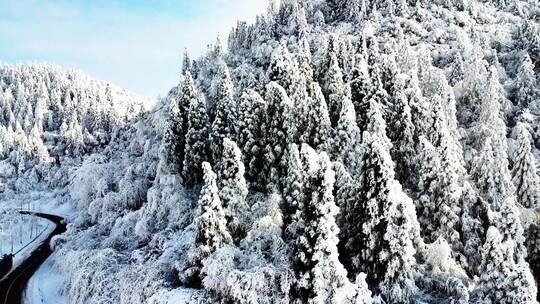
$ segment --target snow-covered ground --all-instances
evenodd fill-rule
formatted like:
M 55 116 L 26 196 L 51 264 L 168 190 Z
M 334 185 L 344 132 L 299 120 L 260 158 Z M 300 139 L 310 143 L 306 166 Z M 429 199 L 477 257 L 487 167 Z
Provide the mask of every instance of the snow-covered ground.
M 54 258 L 54 254 L 48 258 L 29 281 L 25 294 L 23 303 L 30 304 L 36 303 L 45 304 L 60 304 L 69 303 L 69 299 L 61 294 L 60 285 L 61 287 L 63 278 L 62 276 L 55 267 L 53 262 Z
M 67 201 L 63 200 L 61 194 L 52 192 L 31 192 L 31 193 L 16 195 L 2 201 L 1 208 L 7 214 L 17 214 L 22 205 L 23 210 L 47 213 L 62 216 L 68 221 L 75 216 L 75 212 Z M 28 286 L 24 299 L 25 303 L 52 303 L 56 304 L 69 303 L 68 299 L 60 296 L 60 288 L 62 285 L 62 277 L 54 267 L 54 252 L 53 255 L 47 259 L 30 280 Z M 49 221 L 39 218 L 33 218 L 37 221 L 39 228 L 37 232 L 41 234 L 36 238 L 36 234 L 34 233 L 35 240 L 26 248 L 14 257 L 14 265 L 18 265 L 28 257 L 32 251 L 36 249 L 50 234 L 54 230 L 55 225 Z M 32 216 L 24 216 L 27 220 L 31 220 Z M 6 220 L 0 220 L 0 224 L 9 222 Z M 9 251 L 11 246 L 3 246 Z M 15 250 L 19 250 L 16 246 Z M 23 242 L 25 244 L 29 242 Z

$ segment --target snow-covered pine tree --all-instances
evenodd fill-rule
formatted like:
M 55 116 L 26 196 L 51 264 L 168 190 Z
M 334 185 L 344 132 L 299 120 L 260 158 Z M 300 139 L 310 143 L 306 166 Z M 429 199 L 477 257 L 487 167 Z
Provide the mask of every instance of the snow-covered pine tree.
M 515 82 L 516 99 L 516 103 L 522 108 L 526 108 L 530 107 L 534 110 L 540 110 L 536 107 L 540 102 L 540 91 L 538 88 L 538 82 L 534 71 L 534 67 L 531 59 L 529 54 L 525 53 L 521 61 L 521 65 L 519 66 Z
M 422 168 L 420 174 L 420 195 L 418 201 L 418 219 L 421 225 L 423 237 L 428 244 L 434 242 L 440 237 L 444 237 L 454 250 L 460 250 L 462 246 L 459 231 L 460 220 L 461 216 L 460 204 L 461 190 L 458 183 L 455 172 L 450 171 L 452 167 L 443 165 L 441 158 L 436 149 L 427 139 L 420 137 L 420 154 L 417 160 L 422 163 Z
M 241 149 L 246 170 L 246 178 L 256 190 L 260 190 L 264 189 L 265 178 L 263 174 L 264 156 L 265 143 L 264 132 L 266 128 L 267 112 L 267 104 L 259 94 L 252 90 L 248 90 L 242 96 L 239 106 L 238 135 L 238 144 Z
M 331 168 L 331 163 L 326 153 L 318 154 L 305 144 L 302 147 L 302 155 L 306 164 L 306 202 L 301 211 L 301 217 L 304 221 L 305 226 L 301 234 L 294 240 L 293 267 L 296 273 L 296 281 L 293 285 L 291 292 L 291 303 L 338 303 L 348 284 L 347 273 L 338 258 L 337 244 L 338 240 L 338 228 L 334 220 L 338 210 L 333 197 L 332 192 L 335 176 Z
M 409 177 L 413 171 L 413 159 L 415 155 L 415 138 L 416 127 L 413 121 L 412 111 L 410 106 L 406 88 L 407 76 L 403 74 L 399 74 L 396 78 L 391 99 L 392 104 L 391 107 L 392 109 L 388 126 L 388 136 L 393 144 L 391 152 L 392 157 L 396 165 L 395 172 L 399 181 L 406 185 L 410 182 Z
M 352 176 L 356 176 L 360 173 L 361 147 L 361 132 L 356 123 L 356 114 L 353 103 L 349 98 L 345 98 L 342 105 L 338 122 L 333 138 L 334 158 L 345 166 L 347 170 Z
M 219 157 L 223 144 L 223 138 L 235 138 L 237 133 L 236 127 L 238 116 L 238 112 L 237 105 L 234 100 L 234 94 L 232 81 L 230 77 L 228 67 L 224 64 L 216 76 L 214 80 L 216 83 L 216 104 L 215 117 L 211 129 L 211 144 L 212 156 L 216 161 Z
M 503 237 L 495 227 L 490 227 L 487 233 L 486 241 L 482 250 L 482 263 L 480 266 L 480 276 L 471 298 L 473 303 L 500 303 L 504 304 L 517 303 L 536 303 L 536 289 L 534 281 L 529 272 L 528 266 L 524 260 L 520 259 L 516 261 L 513 255 L 513 249 L 512 240 L 503 241 Z
M 297 144 L 290 144 L 287 148 L 285 157 L 286 165 L 285 163 L 286 171 L 285 180 L 282 192 L 283 198 L 283 221 L 285 229 L 283 229 L 284 239 L 287 240 L 293 240 L 297 238 L 299 234 L 303 232 L 304 226 L 304 220 L 302 217 L 302 212 L 305 202 L 305 178 L 299 151 Z
M 358 182 L 357 198 L 353 204 L 348 205 L 345 211 L 347 224 L 349 228 L 349 239 L 345 245 L 345 259 L 350 267 L 351 275 L 355 275 L 362 271 L 367 272 L 369 285 L 388 303 L 410 303 L 415 292 L 415 285 L 413 275 L 415 249 L 413 243 L 419 235 L 419 228 L 412 201 L 403 191 L 401 186 L 395 179 L 394 166 L 389 153 L 391 146 L 390 142 L 386 135 L 385 125 L 379 104 L 372 100 L 368 116 L 369 120 L 367 129 L 364 133 L 363 140 L 362 170 Z
M 250 209 L 246 201 L 248 190 L 246 181 L 244 178 L 245 169 L 241 157 L 241 151 L 233 141 L 225 137 L 222 142 L 221 154 L 220 158 L 217 162 L 216 171 L 220 198 L 224 209 L 227 222 L 227 226 L 234 240 L 239 241 L 245 234 L 248 228 Z
M 182 170 L 185 152 L 185 139 L 188 128 L 188 116 L 190 104 L 193 100 L 198 98 L 198 93 L 192 78 L 191 74 L 188 69 L 183 76 L 183 81 L 180 87 L 181 89 L 179 96 L 171 96 L 171 106 L 169 114 L 169 118 L 166 132 L 164 136 L 164 145 L 166 160 L 173 173 L 181 174 Z
M 329 60 L 329 66 L 326 72 L 324 82 L 324 92 L 327 97 L 331 123 L 334 128 L 337 124 L 343 101 L 346 97 L 346 91 L 345 84 L 343 79 L 344 77 L 341 69 L 339 65 L 338 59 L 335 53 L 333 52 L 328 54 Z
M 373 94 L 374 88 L 369 74 L 366 60 L 361 56 L 357 54 L 356 64 L 352 71 L 352 75 L 350 77 L 351 97 L 357 116 L 357 124 L 362 132 L 367 122 L 367 112 L 369 108 L 369 97 Z
M 184 184 L 187 187 L 193 186 L 199 184 L 202 180 L 203 174 L 201 166 L 202 163 L 210 159 L 210 152 L 208 138 L 209 138 L 208 115 L 204 96 L 200 95 L 199 97 L 191 100 L 188 117 L 188 130 L 186 134 L 186 142 L 184 162 L 182 173 Z
M 317 149 L 323 151 L 329 151 L 331 144 L 330 145 L 331 138 L 330 138 L 332 129 L 327 105 L 325 98 L 319 85 L 315 81 L 311 85 L 311 93 L 312 97 L 308 99 L 307 110 L 308 108 L 307 117 L 307 126 L 303 136 L 304 142 Z
M 537 208 L 540 204 L 540 177 L 537 172 L 535 156 L 532 153 L 532 148 L 531 137 L 526 127 L 523 123 L 518 123 L 514 129 L 517 136 L 517 141 L 518 147 L 514 154 L 513 159 L 512 179 L 516 188 L 517 200 L 520 205 L 526 208 Z
M 270 82 L 266 89 L 266 97 L 265 99 L 268 104 L 267 126 L 266 138 L 264 175 L 266 174 L 268 183 L 273 183 L 280 186 L 280 177 L 284 174 L 283 161 L 283 156 L 288 145 L 294 141 L 296 131 L 293 125 L 291 114 L 292 113 L 293 105 L 284 88 L 275 82 Z
M 211 165 L 206 162 L 202 162 L 202 169 L 204 177 L 204 181 L 198 202 L 197 214 L 194 220 L 195 230 L 195 235 L 194 242 L 188 254 L 186 268 L 180 272 L 180 278 L 186 286 L 200 287 L 205 275 L 201 272 L 205 259 L 224 245 L 232 243 L 232 239 L 227 229 L 227 223 L 221 201 L 219 197 L 219 192 L 216 181 L 216 175 L 212 170 Z

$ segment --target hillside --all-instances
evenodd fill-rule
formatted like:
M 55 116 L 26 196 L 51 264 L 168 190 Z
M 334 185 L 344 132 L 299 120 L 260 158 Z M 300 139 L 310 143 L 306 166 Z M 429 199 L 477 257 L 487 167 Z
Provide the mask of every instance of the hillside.
M 63 70 L 59 67 L 45 64 L 12 65 L 2 64 L 0 68 L 0 193 L 7 191 L 28 191 L 45 180 L 53 187 L 60 186 L 66 181 L 58 181 L 62 174 L 56 172 L 62 163 L 77 163 L 85 155 L 101 149 L 109 143 L 114 128 L 125 123 L 149 107 L 149 101 L 101 80 L 94 79 L 77 70 Z
M 34 174 L 20 169 L 17 153 L 1 151 L 44 151 L 30 156 L 38 165 L 50 163 L 45 158 L 76 159 L 63 183 L 55 183 L 78 212 L 67 233 L 55 239 L 54 267 L 66 278 L 61 291 L 74 303 L 389 303 L 537 303 L 537 281 L 540 277 L 538 208 L 540 203 L 540 178 L 537 167 L 540 156 L 540 29 L 540 6 L 536 0 L 488 1 L 460 0 L 434 1 L 390 0 L 286 0 L 274 4 L 253 24 L 239 22 L 230 34 L 226 50 L 219 41 L 209 47 L 207 54 L 193 61 L 186 53 L 179 83 L 153 109 L 136 116 L 142 108 L 129 109 L 131 94 L 111 102 L 108 86 L 66 83 L 65 88 L 78 92 L 81 108 L 58 120 L 55 97 L 44 98 L 50 119 L 40 117 L 38 92 L 33 99 L 11 92 L 15 101 L 28 99 L 32 112 L 7 99 L 11 113 L 0 115 L 0 154 L 20 175 L 13 187 L 20 190 L 20 183 L 36 184 Z M 3 68 L 0 79 L 31 79 L 31 68 Z M 25 141 L 41 143 L 25 150 L 2 137 L 3 132 L 24 134 Z M 41 92 L 40 87 L 19 80 L 21 91 Z M 56 83 L 47 68 L 33 68 L 45 74 L 43 83 Z M 65 130 L 74 120 L 79 129 L 76 137 Z M 17 88 L 12 81 L 3 80 L 2 87 Z M 26 119 L 19 113 L 36 113 Z

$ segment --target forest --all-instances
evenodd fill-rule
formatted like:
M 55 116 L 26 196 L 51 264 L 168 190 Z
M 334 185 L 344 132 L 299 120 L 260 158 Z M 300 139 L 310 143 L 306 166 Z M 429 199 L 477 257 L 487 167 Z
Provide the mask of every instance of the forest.
M 187 51 L 178 72 L 180 82 L 152 107 L 143 98 L 78 72 L 45 65 L 0 66 L 0 202 L 36 191 L 54 191 L 58 200 L 70 203 L 77 212 L 66 233 L 54 239 L 55 266 L 65 279 L 62 291 L 74 303 L 479 303 L 537 303 L 537 283 L 540 278 L 540 177 L 537 167 L 540 159 L 540 6 L 537 0 L 284 0 L 270 3 L 268 11 L 253 23 L 238 22 L 226 41 L 216 40 L 202 57 L 193 59 Z

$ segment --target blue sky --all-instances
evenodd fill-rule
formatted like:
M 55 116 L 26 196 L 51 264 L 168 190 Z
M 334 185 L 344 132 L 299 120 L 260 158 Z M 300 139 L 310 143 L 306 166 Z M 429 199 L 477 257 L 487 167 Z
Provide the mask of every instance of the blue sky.
M 11 63 L 28 62 L 33 61 L 54 63 L 62 66 L 79 68 L 96 77 L 107 80 L 140 94 L 154 98 L 159 94 L 165 95 L 169 88 L 178 82 L 182 54 L 185 47 L 195 57 L 203 53 L 208 43 L 213 43 L 219 34 L 224 44 L 230 29 L 239 20 L 253 21 L 256 15 L 265 12 L 267 0 L 127 0 L 121 1 L 107 0 L 0 0 L 0 61 Z

